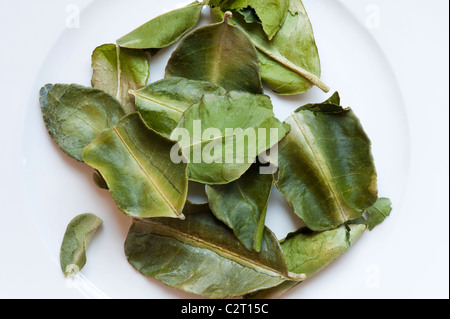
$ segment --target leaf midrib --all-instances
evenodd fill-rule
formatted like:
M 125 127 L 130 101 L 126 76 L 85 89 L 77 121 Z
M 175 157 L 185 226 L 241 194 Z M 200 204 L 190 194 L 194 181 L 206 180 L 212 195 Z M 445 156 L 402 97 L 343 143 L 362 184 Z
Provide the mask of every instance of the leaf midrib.
M 220 31 L 216 40 L 217 42 L 218 40 L 218 45 L 214 47 L 213 52 L 214 50 L 214 58 L 215 56 L 213 67 L 211 67 L 211 82 L 216 84 L 220 83 L 219 80 L 221 77 L 221 72 L 219 72 L 223 54 L 222 50 L 224 39 L 226 39 L 226 30 L 228 25 L 228 21 L 225 21 L 219 25 L 220 29 Z
M 112 127 L 113 130 L 117 136 L 128 152 L 132 157 L 144 173 L 148 179 L 160 196 L 166 203 L 169 208 L 174 212 L 176 216 L 180 216 L 177 209 L 176 209 L 170 201 L 160 189 L 158 185 L 153 179 L 145 168 L 135 155 L 126 142 L 124 138 L 116 127 Z
M 341 204 L 338 197 L 337 192 L 334 188 L 332 184 L 327 177 L 324 167 L 322 165 L 322 159 L 317 153 L 311 144 L 306 133 L 305 133 L 297 119 L 296 114 L 292 116 L 308 147 L 313 155 L 323 179 L 326 183 L 334 201 L 344 222 L 348 219 L 344 209 Z
M 116 61 L 117 79 L 117 86 L 116 91 L 117 89 L 116 96 L 117 100 L 121 101 L 120 97 L 121 93 L 121 86 L 122 82 L 121 77 L 121 70 L 120 51 L 120 47 L 116 45 L 116 57 L 117 63 Z
M 196 247 L 203 247 L 214 252 L 223 257 L 229 260 L 231 260 L 243 266 L 251 268 L 265 275 L 270 276 L 267 272 L 275 274 L 271 277 L 279 276 L 288 279 L 287 275 L 283 274 L 279 271 L 249 258 L 246 258 L 241 255 L 217 245 L 211 242 L 205 240 L 199 237 L 174 228 L 155 221 L 150 220 L 138 219 L 143 222 L 151 224 L 167 233 L 171 234 L 173 238 L 185 244 L 190 245 Z M 193 242 L 194 244 L 188 243 Z
M 156 99 L 152 99 L 152 98 L 146 95 L 141 94 L 139 91 L 132 91 L 134 95 L 146 100 L 162 106 L 174 111 L 184 114 L 185 111 L 177 108 L 168 104 L 162 102 Z

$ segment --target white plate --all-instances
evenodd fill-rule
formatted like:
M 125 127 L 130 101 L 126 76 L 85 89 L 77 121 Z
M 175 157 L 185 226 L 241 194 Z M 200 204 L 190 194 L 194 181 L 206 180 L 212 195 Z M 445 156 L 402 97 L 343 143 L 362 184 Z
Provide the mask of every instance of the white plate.
M 88 262 L 77 282 L 67 282 L 67 288 L 78 288 L 83 295 L 96 298 L 194 298 L 195 296 L 167 287 L 155 280 L 145 278 L 129 265 L 123 253 L 123 245 L 131 219 L 122 214 L 116 207 L 108 192 L 98 189 L 92 181 L 92 169 L 69 158 L 57 149 L 47 133 L 41 115 L 36 92 L 47 83 L 75 83 L 90 85 L 91 70 L 90 65 L 91 53 L 96 47 L 105 43 L 114 43 L 116 39 L 157 15 L 180 6 L 179 0 L 168 0 L 161 2 L 142 0 L 119 1 L 97 0 L 81 12 L 80 28 L 66 29 L 60 37 L 49 54 L 37 78 L 34 90 L 36 98 L 31 101 L 27 111 L 23 144 L 23 155 L 25 167 L 24 181 L 27 186 L 27 200 L 32 208 L 31 213 L 56 263 L 59 263 L 59 249 L 67 223 L 76 215 L 86 212 L 92 212 L 104 220 L 104 225 L 92 242 L 88 252 Z M 402 217 L 398 214 L 403 200 L 409 163 L 408 123 L 396 80 L 385 57 L 371 36 L 337 0 L 303 0 L 313 25 L 321 57 L 323 73 L 322 79 L 335 91 L 339 91 L 344 106 L 350 106 L 360 118 L 373 144 L 373 151 L 379 176 L 380 195 L 389 197 L 393 200 L 395 213 L 374 232 L 367 232 L 352 249 L 329 267 L 288 294 L 286 298 L 335 298 L 376 296 L 376 288 L 380 268 L 387 263 L 390 256 L 383 254 L 382 247 L 388 244 L 395 231 L 395 226 Z M 268 211 L 267 224 L 280 239 L 297 227 L 298 221 L 287 206 L 283 198 L 274 190 Z M 272 99 L 277 117 L 283 120 L 300 106 L 310 102 L 322 102 L 330 96 L 315 88 L 303 95 L 292 97 L 280 97 L 267 90 Z M 175 45 L 157 55 L 151 62 L 151 82 L 163 78 L 165 65 Z M 201 24 L 208 23 L 209 19 L 206 9 Z M 56 275 L 65 280 L 60 272 Z

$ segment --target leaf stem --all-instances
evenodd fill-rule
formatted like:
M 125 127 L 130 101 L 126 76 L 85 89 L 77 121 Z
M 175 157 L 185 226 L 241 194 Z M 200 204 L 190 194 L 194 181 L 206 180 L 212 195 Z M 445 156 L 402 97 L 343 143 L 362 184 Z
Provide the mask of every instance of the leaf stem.
M 225 21 L 228 25 L 230 20 L 233 16 L 232 12 L 228 11 L 226 13 L 225 11 L 224 18 L 224 23 Z
M 274 54 L 260 45 L 252 39 L 252 41 L 256 48 L 267 55 L 274 60 L 285 66 L 296 73 L 300 75 L 319 88 L 326 93 L 330 92 L 330 87 L 320 80 L 317 76 L 294 64 L 290 61 L 282 56 Z
M 306 274 L 303 273 L 299 274 L 291 272 L 288 272 L 288 276 L 291 280 L 296 281 L 300 281 L 298 282 L 305 281 L 307 277 Z

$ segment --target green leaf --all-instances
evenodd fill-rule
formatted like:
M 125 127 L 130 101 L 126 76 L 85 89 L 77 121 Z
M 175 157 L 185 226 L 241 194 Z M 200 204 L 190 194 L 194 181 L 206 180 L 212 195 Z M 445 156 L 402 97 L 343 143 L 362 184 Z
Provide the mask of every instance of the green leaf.
M 366 224 L 356 222 L 343 225 L 336 229 L 322 232 L 313 232 L 306 228 L 303 228 L 296 232 L 288 235 L 281 243 L 288 267 L 290 272 L 301 273 L 305 274 L 307 279 L 311 277 L 323 269 L 337 259 L 348 250 L 363 233 L 366 229 Z M 257 299 L 270 298 L 277 298 L 300 283 L 288 280 L 278 286 L 249 295 L 247 298 Z
M 44 120 L 49 133 L 61 150 L 69 156 L 81 162 L 82 161 L 81 154 L 84 147 L 88 145 L 105 129 L 113 126 L 126 114 L 120 102 L 113 97 L 99 89 L 89 88 L 74 84 L 69 85 L 65 84 L 48 84 L 40 90 L 40 102 Z
M 94 171 L 93 176 L 93 180 L 96 186 L 101 189 L 108 190 L 108 186 L 106 182 L 99 172 L 98 171 Z
M 210 5 L 218 6 L 224 10 L 244 9 L 250 7 L 254 9 L 261 22 L 263 29 L 270 41 L 272 39 L 283 24 L 289 9 L 289 0 L 225 0 L 223 1 L 214 1 L 210 2 Z
M 345 109 L 338 105 L 329 103 L 329 101 L 338 101 L 338 97 L 336 93 L 330 100 L 321 104 L 311 104 L 300 108 L 285 122 L 291 125 L 291 131 L 279 144 L 279 177 L 277 186 L 295 212 L 311 230 L 319 231 L 333 229 L 347 221 L 361 217 L 364 211 L 375 203 L 377 199 L 377 176 L 371 151 L 371 143 L 364 131 L 359 120 L 350 108 Z
M 250 8 L 240 9 L 236 9 L 235 11 L 242 15 L 244 19 L 247 23 L 261 23 L 261 22 L 254 9 Z
M 313 232 L 306 228 L 300 230 L 287 236 L 281 243 L 281 244 L 290 272 L 303 273 L 309 278 L 320 271 L 348 250 L 367 228 L 364 223 L 350 223 L 347 225 L 343 225 L 333 230 L 321 232 Z
M 371 231 L 377 226 L 383 222 L 390 214 L 392 210 L 392 204 L 389 198 L 379 198 L 374 205 L 368 208 L 367 209 L 367 218 L 369 230 Z
M 259 164 L 254 164 L 239 180 L 225 185 L 206 185 L 206 191 L 211 209 L 215 216 L 231 228 L 237 238 L 247 249 L 251 250 L 260 251 L 263 237 L 266 213 L 269 198 L 272 188 L 274 179 L 273 174 L 267 175 L 261 174 Z
M 235 238 L 233 232 L 221 222 L 214 218 L 207 204 L 196 205 L 187 202 L 183 213 L 186 217 L 185 221 L 161 218 L 134 221 L 130 229 L 125 245 L 125 253 L 131 265 L 147 277 L 154 277 L 169 286 L 181 289 L 187 292 L 210 298 L 216 298 L 237 297 L 253 291 L 275 286 L 288 279 L 293 279 L 288 272 L 283 255 L 276 238 L 270 231 L 266 230 L 262 247 L 260 253 L 250 252 Z
M 164 48 L 178 41 L 181 37 L 198 23 L 204 4 L 196 1 L 185 7 L 178 9 L 172 11 L 159 16 L 134 30 L 116 41 L 118 45 L 125 48 L 136 49 L 147 49 Z
M 282 95 L 292 95 L 304 93 L 315 85 L 325 92 L 329 92 L 329 87 L 320 80 L 321 72 L 320 60 L 311 23 L 304 7 L 300 0 L 290 0 L 289 9 L 283 24 L 274 37 L 270 41 L 267 37 L 260 23 L 247 23 L 241 15 L 237 14 L 233 16 L 232 22 L 245 31 L 258 51 L 258 55 L 261 63 L 261 74 L 263 82 L 271 89 L 275 92 Z M 213 8 L 212 11 L 213 20 L 220 21 L 223 15 L 218 8 Z
M 102 220 L 93 214 L 83 214 L 74 218 L 67 227 L 60 250 L 60 262 L 63 273 L 67 277 L 72 277 L 79 273 L 86 263 L 86 250 L 95 232 L 102 225 Z
M 227 92 L 218 86 L 208 82 L 190 80 L 183 78 L 174 77 L 174 78 L 165 79 L 151 84 L 139 90 L 130 92 L 135 96 L 136 107 L 149 127 L 162 134 L 168 137 L 177 126 L 181 119 L 186 109 L 192 105 L 200 102 L 201 98 L 205 94 L 223 94 Z
M 205 94 L 200 102 L 190 107 L 185 113 L 177 128 L 172 134 L 171 139 L 179 141 L 181 151 L 189 161 L 189 179 L 200 183 L 213 185 L 229 183 L 236 180 L 249 169 L 258 155 L 276 145 L 285 135 L 289 129 L 289 125 L 284 124 L 274 117 L 271 101 L 269 97 L 264 95 L 256 95 L 244 92 L 229 92 L 224 95 L 217 95 Z
M 339 106 L 341 102 L 340 96 L 338 92 L 335 92 L 330 98 L 325 101 L 326 102 L 316 104 L 317 107 L 319 108 L 323 107 L 323 105 L 329 104 L 333 105 L 337 105 Z M 314 105 L 315 104 L 311 105 L 313 107 Z
M 183 163 L 175 164 L 171 161 L 170 153 L 175 143 L 157 133 L 146 126 L 138 112 L 126 116 L 115 126 L 102 132 L 92 143 L 83 150 L 82 158 L 89 165 L 100 172 L 120 210 L 127 215 L 134 217 L 164 217 L 183 218 L 182 211 L 187 195 L 188 182 L 187 175 L 187 165 Z
M 93 87 L 101 89 L 106 92 L 115 97 L 121 102 L 127 112 L 131 112 L 135 111 L 134 102 L 129 93 L 129 90 L 136 90 L 141 88 L 146 85 L 149 77 L 149 60 L 147 55 L 144 51 L 121 48 L 113 44 L 105 44 L 95 49 L 92 56 L 92 63 L 93 73 L 91 81 Z
M 178 47 L 174 52 L 168 63 L 166 70 L 166 78 L 173 77 L 184 77 L 190 79 L 210 82 L 220 86 L 229 91 L 247 91 L 253 93 L 263 93 L 260 71 L 260 65 L 256 50 L 246 34 L 237 27 L 232 26 L 228 23 L 229 15 L 223 22 L 198 28 L 182 39 Z

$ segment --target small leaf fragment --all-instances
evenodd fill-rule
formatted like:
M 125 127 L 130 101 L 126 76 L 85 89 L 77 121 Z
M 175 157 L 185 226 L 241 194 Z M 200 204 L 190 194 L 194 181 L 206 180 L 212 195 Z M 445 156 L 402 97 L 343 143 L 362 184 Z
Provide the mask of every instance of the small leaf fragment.
M 389 216 L 390 216 L 392 209 L 392 204 L 389 198 L 379 198 L 374 205 L 368 208 L 367 209 L 367 218 L 369 230 L 372 231 L 375 227 L 379 225 Z
M 219 1 L 215 0 L 210 2 L 210 5 L 217 6 L 224 10 L 240 10 L 248 8 L 252 8 L 255 12 L 259 19 L 263 29 L 270 41 L 272 39 L 283 24 L 289 9 L 289 0 L 231 0 Z M 254 21 L 253 17 L 250 21 Z
M 93 174 L 93 180 L 96 186 L 102 189 L 107 190 L 108 190 L 108 186 L 106 182 L 99 172 L 95 170 L 95 172 Z
M 67 227 L 61 247 L 60 254 L 60 260 L 62 271 L 66 277 L 73 277 L 86 265 L 86 249 L 96 231 L 102 224 L 102 220 L 96 216 L 88 213 L 89 214 L 82 214 L 74 218 Z
M 261 23 L 261 22 L 254 9 L 253 9 L 249 7 L 248 8 L 242 9 L 236 9 L 237 12 L 242 15 L 245 21 L 245 22 L 250 23 Z

